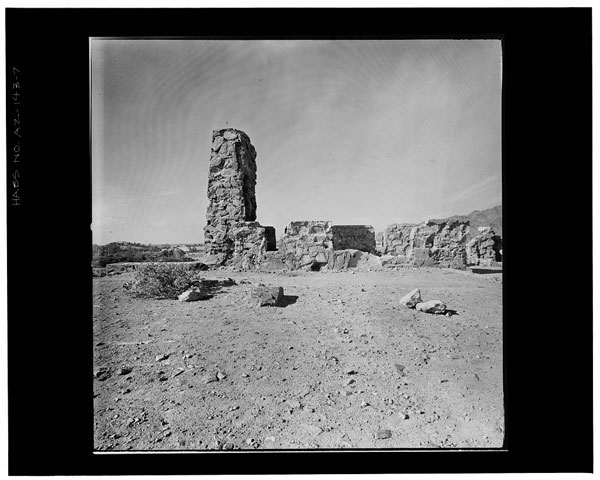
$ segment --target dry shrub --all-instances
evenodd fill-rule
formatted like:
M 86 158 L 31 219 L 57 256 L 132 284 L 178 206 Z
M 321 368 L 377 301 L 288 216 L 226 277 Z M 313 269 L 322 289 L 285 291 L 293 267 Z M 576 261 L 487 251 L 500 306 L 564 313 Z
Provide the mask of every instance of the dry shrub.
M 178 295 L 192 287 L 199 285 L 200 281 L 199 273 L 196 269 L 192 269 L 183 263 L 159 263 L 157 264 L 148 264 L 140 266 L 136 271 L 133 280 L 129 286 L 129 292 L 135 296 L 145 298 L 168 299 L 177 299 Z

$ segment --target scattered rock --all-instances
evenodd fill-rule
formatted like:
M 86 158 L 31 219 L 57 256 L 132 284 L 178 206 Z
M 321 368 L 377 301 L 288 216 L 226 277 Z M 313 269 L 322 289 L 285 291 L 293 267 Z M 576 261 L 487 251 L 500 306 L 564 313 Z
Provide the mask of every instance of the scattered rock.
M 392 434 L 390 430 L 388 429 L 381 429 L 381 428 L 376 432 L 375 437 L 377 439 L 386 439 L 391 438 Z
M 169 358 L 169 354 L 160 354 L 156 356 L 156 361 L 163 361 Z
M 415 308 L 415 306 L 423 301 L 421 297 L 420 291 L 419 289 L 415 289 L 403 297 L 399 300 L 400 305 L 409 308 Z
M 404 376 L 406 374 L 405 371 L 405 366 L 400 364 L 395 363 L 394 366 L 397 372 L 400 376 Z
M 446 305 L 439 300 L 430 300 L 430 301 L 419 303 L 415 306 L 416 310 L 426 313 L 441 314 L 445 313 L 446 309 Z
M 344 373 L 348 375 L 352 375 L 357 374 L 357 370 L 356 372 L 355 370 L 350 368 L 351 369 L 346 369 Z
M 110 370 L 105 367 L 101 367 L 94 370 L 93 375 L 94 377 L 99 379 L 100 380 L 104 380 L 110 376 Z
M 233 450 L 234 448 L 234 444 L 230 442 L 228 442 L 224 444 L 222 449 L 225 450 Z
M 132 368 L 127 367 L 123 367 L 121 368 L 120 368 L 115 372 L 119 375 L 124 375 L 129 374 L 132 370 Z
M 188 290 L 184 292 L 178 296 L 178 300 L 182 302 L 189 302 L 201 300 L 208 298 L 210 296 L 203 290 L 196 287 L 195 288 Z
M 219 379 L 216 374 L 217 373 L 207 373 L 202 379 L 203 383 L 207 384 L 209 383 L 218 381 Z
M 350 385 L 356 382 L 355 381 L 354 379 L 348 379 L 343 383 L 346 385 Z
M 225 373 L 221 372 L 217 372 L 216 376 L 218 379 L 219 380 L 223 380 L 227 378 L 227 375 Z
M 250 298 L 259 306 L 280 306 L 284 295 L 283 287 L 274 287 L 258 286 L 252 290 L 250 294 Z

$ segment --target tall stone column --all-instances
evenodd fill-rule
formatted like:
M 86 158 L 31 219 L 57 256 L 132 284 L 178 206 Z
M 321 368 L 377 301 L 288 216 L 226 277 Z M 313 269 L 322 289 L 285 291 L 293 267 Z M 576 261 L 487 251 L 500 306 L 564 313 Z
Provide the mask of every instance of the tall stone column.
M 256 179 L 256 152 L 248 137 L 244 132 L 234 129 L 213 130 L 208 183 L 208 191 L 207 224 L 204 230 L 205 243 L 210 255 L 222 255 L 225 261 L 234 256 L 252 257 L 251 264 L 266 250 L 265 228 L 256 221 L 257 206 L 255 193 Z

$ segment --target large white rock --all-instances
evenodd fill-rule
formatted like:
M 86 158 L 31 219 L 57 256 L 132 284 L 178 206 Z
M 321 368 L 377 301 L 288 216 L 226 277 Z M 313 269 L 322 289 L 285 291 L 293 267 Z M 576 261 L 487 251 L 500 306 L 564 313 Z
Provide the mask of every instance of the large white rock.
M 417 303 L 416 310 L 427 313 L 442 314 L 445 312 L 446 308 L 445 304 L 439 300 L 431 300 L 426 302 Z
M 184 292 L 178 296 L 179 301 L 184 302 L 188 302 L 200 300 L 207 298 L 207 294 L 198 288 L 194 288 Z
M 423 301 L 421 297 L 420 291 L 419 289 L 415 289 L 400 299 L 399 304 L 403 306 L 410 308 L 415 308 L 415 306 Z

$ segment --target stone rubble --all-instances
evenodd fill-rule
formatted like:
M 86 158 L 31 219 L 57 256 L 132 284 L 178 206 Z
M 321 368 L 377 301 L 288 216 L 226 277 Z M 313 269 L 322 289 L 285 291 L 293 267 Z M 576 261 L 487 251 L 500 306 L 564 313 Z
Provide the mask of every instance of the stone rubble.
M 430 300 L 430 301 L 419 303 L 415 306 L 416 310 L 426 313 L 439 314 L 444 314 L 446 310 L 446 305 L 439 300 Z
M 418 289 L 414 289 L 399 300 L 400 305 L 409 308 L 415 308 L 415 306 L 423 301 L 421 297 L 420 290 Z

